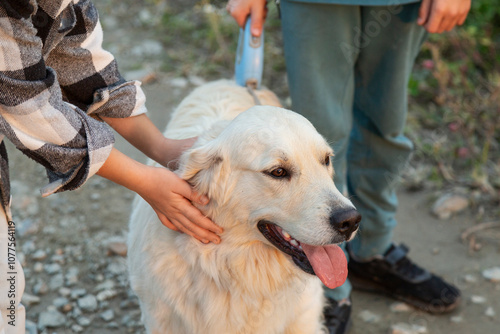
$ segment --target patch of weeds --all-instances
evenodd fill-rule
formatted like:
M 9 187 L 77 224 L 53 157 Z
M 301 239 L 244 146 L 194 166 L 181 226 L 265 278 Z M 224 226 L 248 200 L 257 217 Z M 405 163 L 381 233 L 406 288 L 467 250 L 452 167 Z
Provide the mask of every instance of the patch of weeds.
M 417 60 L 415 68 L 409 87 L 411 104 L 407 132 L 417 145 L 417 159 L 435 164 L 445 164 L 455 178 L 446 181 L 461 182 L 472 187 L 476 187 L 488 192 L 498 192 L 500 181 L 500 130 L 500 61 L 498 54 L 500 47 L 500 30 L 491 23 L 498 22 L 500 10 L 497 8 L 487 12 L 491 21 L 479 22 L 477 16 L 472 15 L 471 24 L 442 35 L 431 35 Z M 439 139 L 428 134 L 439 132 Z

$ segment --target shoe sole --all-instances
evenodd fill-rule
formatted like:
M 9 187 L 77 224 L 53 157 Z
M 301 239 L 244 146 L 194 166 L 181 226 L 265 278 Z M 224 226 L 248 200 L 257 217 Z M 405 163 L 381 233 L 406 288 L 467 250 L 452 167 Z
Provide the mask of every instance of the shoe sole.
M 389 290 L 383 286 L 372 281 L 367 280 L 357 277 L 353 276 L 349 276 L 349 279 L 353 287 L 354 288 L 363 291 L 382 294 L 389 296 L 393 298 L 404 302 L 418 309 L 426 312 L 432 314 L 443 314 L 448 313 L 454 310 L 461 302 L 461 298 L 459 296 L 454 303 L 447 306 L 438 303 L 434 304 L 431 304 L 423 302 L 422 301 L 412 297 L 408 297 L 396 294 Z

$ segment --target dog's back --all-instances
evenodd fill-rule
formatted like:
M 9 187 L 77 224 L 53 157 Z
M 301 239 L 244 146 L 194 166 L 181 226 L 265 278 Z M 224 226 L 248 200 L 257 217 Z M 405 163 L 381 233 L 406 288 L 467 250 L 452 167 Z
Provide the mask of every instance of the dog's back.
M 180 104 L 173 113 L 171 118 L 164 133 L 165 137 L 176 139 L 183 139 L 198 136 L 207 131 L 218 121 L 230 120 L 234 119 L 237 115 L 255 105 L 255 101 L 252 95 L 248 92 L 246 88 L 239 86 L 233 81 L 229 80 L 218 80 L 201 86 L 197 88 L 185 99 Z M 271 106 L 281 107 L 279 100 L 275 94 L 268 90 L 263 89 L 255 92 L 261 104 Z

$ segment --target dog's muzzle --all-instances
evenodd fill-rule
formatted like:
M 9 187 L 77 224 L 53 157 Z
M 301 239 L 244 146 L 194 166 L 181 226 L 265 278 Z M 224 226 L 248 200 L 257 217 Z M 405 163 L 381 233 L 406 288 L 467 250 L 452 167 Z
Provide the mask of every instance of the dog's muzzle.
M 358 211 L 352 208 L 347 210 L 339 211 L 332 212 L 329 219 L 330 224 L 338 235 L 334 239 L 331 243 L 338 243 L 350 240 L 354 232 L 356 232 L 359 226 L 361 220 L 361 216 Z

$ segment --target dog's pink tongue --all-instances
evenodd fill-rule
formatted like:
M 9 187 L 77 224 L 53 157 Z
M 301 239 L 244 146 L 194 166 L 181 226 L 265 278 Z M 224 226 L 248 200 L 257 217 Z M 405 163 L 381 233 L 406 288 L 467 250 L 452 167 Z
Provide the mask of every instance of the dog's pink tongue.
M 332 289 L 342 285 L 346 281 L 348 272 L 347 265 L 347 260 L 343 251 L 338 245 L 318 246 L 314 246 L 302 243 L 301 244 L 302 248 L 305 253 L 315 272 L 318 277 L 323 283 L 323 284 Z

